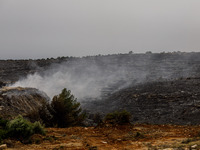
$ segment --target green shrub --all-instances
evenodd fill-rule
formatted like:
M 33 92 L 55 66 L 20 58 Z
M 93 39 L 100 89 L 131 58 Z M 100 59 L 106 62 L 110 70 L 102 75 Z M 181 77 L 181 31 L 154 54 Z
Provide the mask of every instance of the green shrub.
M 8 128 L 9 134 L 13 137 L 19 137 L 19 136 L 23 138 L 25 138 L 30 137 L 33 133 L 33 128 L 31 123 L 26 120 L 21 116 L 18 116 L 18 117 L 12 120 L 8 123 Z
M 116 124 L 121 124 L 130 123 L 130 120 L 131 114 L 125 110 L 124 110 L 120 112 L 118 111 L 116 111 L 112 113 L 108 113 L 105 117 L 104 121 L 107 123 Z
M 37 121 L 33 123 L 33 130 L 34 134 L 40 134 L 45 135 L 45 131 L 44 128 L 39 121 Z
M 9 122 L 8 121 L 7 127 L 8 133 L 10 137 L 12 137 L 22 139 L 28 138 L 32 135 L 36 133 L 39 134 L 43 134 L 45 133 L 44 128 L 39 122 L 32 123 L 26 120 L 20 115 L 18 117 L 14 119 Z

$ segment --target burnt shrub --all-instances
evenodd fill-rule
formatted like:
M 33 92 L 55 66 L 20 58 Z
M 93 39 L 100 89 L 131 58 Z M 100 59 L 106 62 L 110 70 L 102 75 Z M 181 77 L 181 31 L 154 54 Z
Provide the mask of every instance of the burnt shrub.
M 125 124 L 130 123 L 131 114 L 125 110 L 121 111 L 116 111 L 112 113 L 108 113 L 105 117 L 104 121 L 106 122 L 104 123 L 117 124 Z

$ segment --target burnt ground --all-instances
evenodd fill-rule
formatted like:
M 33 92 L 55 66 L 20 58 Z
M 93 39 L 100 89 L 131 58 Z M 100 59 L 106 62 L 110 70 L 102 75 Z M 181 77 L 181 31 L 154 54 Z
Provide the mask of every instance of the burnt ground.
M 106 125 L 101 127 L 81 127 L 59 128 L 47 128 L 47 133 L 45 136 L 37 135 L 33 135 L 31 138 L 32 144 L 23 144 L 18 141 L 6 140 L 5 142 L 8 146 L 8 150 L 36 150 L 34 149 L 41 150 L 100 150 L 161 150 L 179 150 L 200 149 L 200 136 L 199 138 L 200 126 L 187 126 L 165 125 L 132 125 L 112 126 Z
M 118 110 L 126 110 L 132 113 L 132 122 L 155 124 L 175 124 L 186 125 L 190 124 L 194 125 L 200 124 L 200 78 L 182 78 L 177 80 L 169 81 L 165 81 L 153 82 L 141 84 L 121 90 L 116 92 L 106 99 L 99 101 L 87 102 L 83 103 L 84 108 L 87 108 L 90 112 L 95 113 L 102 113 L 104 114 Z

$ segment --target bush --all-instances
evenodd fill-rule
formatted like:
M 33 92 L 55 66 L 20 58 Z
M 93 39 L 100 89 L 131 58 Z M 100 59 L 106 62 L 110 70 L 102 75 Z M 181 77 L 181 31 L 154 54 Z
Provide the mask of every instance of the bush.
M 8 122 L 8 120 L 6 120 L 0 117 L 0 143 L 3 139 L 7 138 L 8 134 L 8 131 L 6 130 L 6 126 Z
M 44 128 L 39 122 L 32 123 L 26 120 L 20 115 L 18 117 L 14 119 L 9 122 L 8 121 L 7 128 L 9 136 L 10 137 L 19 138 L 21 140 L 27 138 L 29 138 L 31 135 L 36 134 L 43 134 L 45 133 Z
M 33 123 L 33 133 L 36 134 L 40 134 L 45 135 L 45 131 L 44 128 L 39 121 L 37 121 Z
M 1 128 L 5 128 L 8 122 L 9 121 L 0 117 L 0 126 Z
M 130 123 L 130 120 L 131 114 L 125 110 L 124 110 L 120 112 L 118 111 L 112 113 L 108 113 L 105 117 L 104 121 L 107 123 L 116 124 L 121 124 Z
M 76 125 L 80 125 L 85 118 L 85 113 L 81 113 L 80 103 L 76 101 L 78 100 L 71 94 L 71 91 L 64 88 L 60 94 L 53 97 L 53 99 L 51 103 L 53 119 L 52 120 L 55 126 L 56 125 L 58 127 L 67 127 Z
M 17 137 L 21 136 L 22 138 L 26 138 L 32 135 L 33 133 L 33 129 L 31 123 L 26 120 L 21 116 L 19 116 L 13 120 L 11 120 L 8 124 L 8 128 L 9 134 L 13 137 Z

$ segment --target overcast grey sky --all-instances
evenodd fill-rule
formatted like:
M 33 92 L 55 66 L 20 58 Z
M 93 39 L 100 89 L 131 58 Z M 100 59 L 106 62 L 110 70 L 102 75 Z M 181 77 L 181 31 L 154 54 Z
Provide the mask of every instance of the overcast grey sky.
M 200 51 L 200 0 L 0 0 L 0 59 L 43 58 L 62 56 L 79 56 L 103 54 L 124 53 L 131 51 L 136 53 L 150 51 L 154 52 L 171 51 Z

